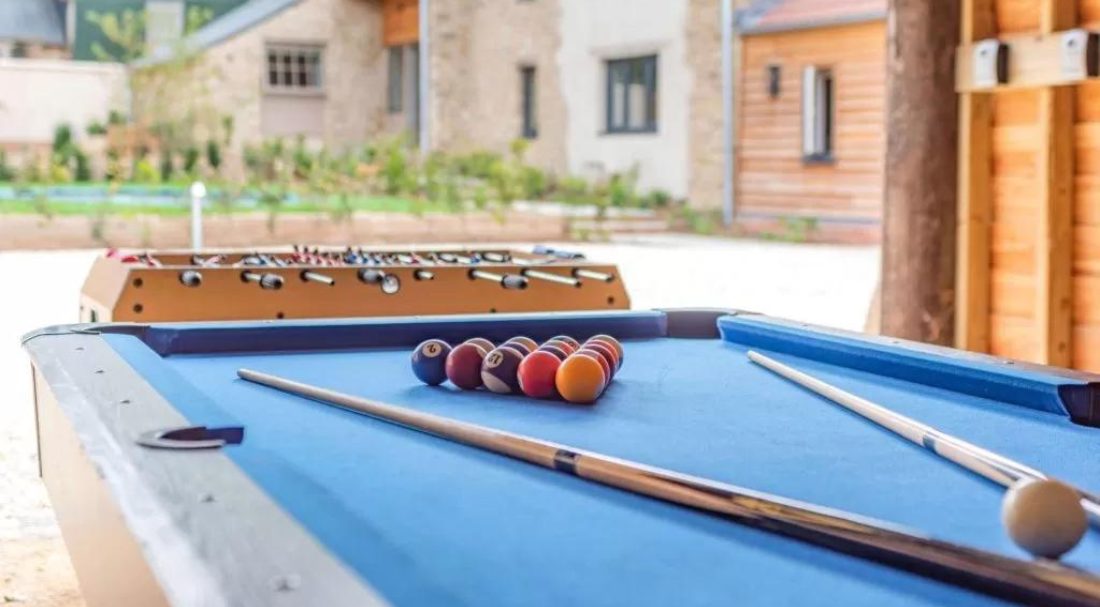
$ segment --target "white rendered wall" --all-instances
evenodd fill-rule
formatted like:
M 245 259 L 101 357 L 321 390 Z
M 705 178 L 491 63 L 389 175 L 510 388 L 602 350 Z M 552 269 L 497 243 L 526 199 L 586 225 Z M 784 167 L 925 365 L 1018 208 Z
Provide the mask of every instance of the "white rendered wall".
M 561 45 L 558 54 L 562 93 L 567 111 L 566 155 L 570 173 L 591 177 L 626 171 L 636 164 L 639 169 L 639 188 L 643 191 L 660 188 L 677 197 L 686 197 L 688 189 L 688 140 L 691 75 L 686 56 L 685 24 L 688 0 L 562 0 Z M 657 133 L 605 134 L 606 60 L 657 54 Z
M 86 127 L 93 122 L 105 123 L 111 110 L 129 113 L 130 95 L 128 75 L 125 67 L 120 64 L 61 60 L 0 58 L 0 144 L 21 144 L 50 143 L 56 126 L 63 123 L 72 125 L 74 138 L 82 138 Z

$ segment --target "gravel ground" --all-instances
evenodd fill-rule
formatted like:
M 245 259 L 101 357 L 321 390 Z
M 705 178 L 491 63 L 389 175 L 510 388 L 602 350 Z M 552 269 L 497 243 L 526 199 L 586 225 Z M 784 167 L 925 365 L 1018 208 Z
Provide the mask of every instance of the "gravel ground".
M 751 310 L 814 323 L 856 330 L 862 330 L 879 271 L 878 247 L 812 245 L 663 235 L 619 238 L 610 243 L 561 246 L 584 251 L 590 258 L 619 264 L 635 308 L 710 306 Z M 46 325 L 76 321 L 80 285 L 98 251 L 68 251 L 60 252 L 0 252 L 0 356 L 0 402 L 0 603 L 18 603 L 46 607 L 76 607 L 83 603 L 44 488 L 37 475 L 35 436 L 29 364 L 18 343 L 21 334 Z

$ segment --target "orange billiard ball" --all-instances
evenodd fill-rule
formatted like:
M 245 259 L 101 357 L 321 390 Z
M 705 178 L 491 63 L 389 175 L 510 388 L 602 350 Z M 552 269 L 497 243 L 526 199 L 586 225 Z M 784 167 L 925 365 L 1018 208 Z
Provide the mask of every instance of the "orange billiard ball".
M 567 358 L 558 368 L 555 379 L 555 385 L 560 395 L 567 401 L 573 403 L 586 404 L 594 402 L 602 392 L 606 384 L 606 375 L 598 356 L 593 353 L 578 353 Z
M 596 358 L 600 364 L 605 375 L 605 389 L 613 377 L 614 364 L 603 354 L 594 349 L 584 346 L 574 354 L 577 355 L 590 355 Z

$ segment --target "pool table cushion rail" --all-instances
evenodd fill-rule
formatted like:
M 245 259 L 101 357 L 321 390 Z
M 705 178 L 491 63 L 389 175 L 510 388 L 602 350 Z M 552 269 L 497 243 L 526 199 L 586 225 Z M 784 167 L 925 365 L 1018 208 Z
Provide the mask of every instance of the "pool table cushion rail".
M 1100 426 L 1100 375 L 1022 362 L 900 339 L 867 335 L 733 310 L 700 308 L 636 311 L 394 317 L 373 319 L 266 321 L 235 323 L 100 324 L 51 327 L 29 334 L 23 341 L 58 332 L 125 333 L 139 337 L 149 348 L 160 355 L 387 348 L 411 348 L 425 339 L 436 338 L 457 342 L 476 336 L 501 341 L 522 333 L 539 341 L 561 333 L 581 338 L 604 332 L 625 340 L 661 338 L 718 338 L 745 347 L 784 354 L 1064 416 L 1081 425 Z

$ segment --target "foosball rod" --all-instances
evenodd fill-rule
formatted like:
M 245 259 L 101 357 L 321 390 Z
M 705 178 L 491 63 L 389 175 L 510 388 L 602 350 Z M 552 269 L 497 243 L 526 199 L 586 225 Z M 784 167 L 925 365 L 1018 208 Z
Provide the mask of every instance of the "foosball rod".
M 244 368 L 237 370 L 242 379 L 459 443 L 489 451 L 601 484 L 721 516 L 732 521 L 908 571 L 1014 601 L 1052 606 L 1096 606 L 1100 600 L 1100 578 L 1052 561 L 1025 561 L 970 547 L 929 538 L 903 528 L 845 512 L 796 501 L 703 478 L 683 474 L 568 446 L 358 397 Z

